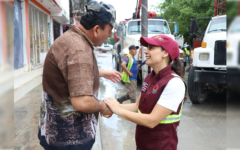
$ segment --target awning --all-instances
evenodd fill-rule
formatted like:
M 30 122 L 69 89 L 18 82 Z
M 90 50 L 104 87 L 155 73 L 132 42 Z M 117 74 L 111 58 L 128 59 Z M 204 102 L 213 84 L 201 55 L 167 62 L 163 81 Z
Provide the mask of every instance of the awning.
M 51 17 L 61 24 L 69 24 L 70 22 L 69 14 L 63 9 L 61 7 L 57 2 L 57 0 L 29 0 L 33 2 L 33 3 L 37 3 L 36 2 L 43 6 L 46 9 L 50 12 Z

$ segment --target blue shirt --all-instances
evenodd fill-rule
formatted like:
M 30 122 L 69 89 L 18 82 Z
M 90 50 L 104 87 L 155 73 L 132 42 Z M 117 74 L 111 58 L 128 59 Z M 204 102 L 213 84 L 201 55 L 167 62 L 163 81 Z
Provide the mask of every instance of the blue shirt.
M 137 80 L 138 72 L 137 62 L 134 57 L 132 57 L 133 61 L 133 64 L 130 70 L 130 71 L 133 75 L 134 76 L 130 77 L 130 80 Z M 129 57 L 127 55 L 124 60 L 127 64 L 126 66 L 127 66 L 129 61 Z

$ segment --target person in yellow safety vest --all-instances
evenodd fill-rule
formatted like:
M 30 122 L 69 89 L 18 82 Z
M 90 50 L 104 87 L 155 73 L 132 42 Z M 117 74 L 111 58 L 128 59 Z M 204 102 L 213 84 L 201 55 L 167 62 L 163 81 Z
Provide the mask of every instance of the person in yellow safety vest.
M 187 58 L 190 66 L 191 57 L 189 45 L 185 44 L 184 45 L 182 49 L 183 51 L 185 56 L 184 57 L 184 61 L 187 62 Z
M 132 44 L 129 48 L 129 54 L 125 57 L 123 62 L 121 64 L 122 69 L 123 67 L 122 80 L 125 84 L 127 90 L 127 94 L 124 95 L 117 99 L 120 103 L 124 103 L 122 102 L 129 99 L 131 100 L 131 103 L 135 103 L 136 99 L 136 95 L 137 81 L 138 69 L 137 62 L 134 57 L 136 55 L 137 49 L 140 47 L 133 45 Z
M 114 44 L 112 51 L 112 62 L 115 57 L 116 52 L 116 48 Z

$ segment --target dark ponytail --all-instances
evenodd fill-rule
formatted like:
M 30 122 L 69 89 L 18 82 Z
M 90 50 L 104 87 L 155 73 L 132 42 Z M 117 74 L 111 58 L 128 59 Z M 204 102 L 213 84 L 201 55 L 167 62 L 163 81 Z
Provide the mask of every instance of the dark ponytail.
M 178 75 L 183 79 L 184 79 L 184 76 L 182 63 L 180 59 L 179 58 L 175 58 L 173 62 L 171 58 L 169 54 L 168 58 L 169 56 L 169 63 L 167 64 L 171 64 L 171 69 Z M 164 51 L 166 51 L 162 48 L 161 46 L 161 50 Z
M 170 60 L 169 64 L 172 63 L 171 65 L 171 69 L 184 80 L 184 76 L 183 67 L 181 60 L 178 58 L 174 59 L 173 64 L 172 62 L 170 56 L 169 59 Z M 184 99 L 184 104 L 186 102 L 187 98 L 187 86 L 186 89 Z
M 173 71 L 183 79 L 184 79 L 184 76 L 182 63 L 180 59 L 178 58 L 176 58 L 171 65 L 173 67 L 171 67 Z M 170 64 L 172 62 L 170 58 Z

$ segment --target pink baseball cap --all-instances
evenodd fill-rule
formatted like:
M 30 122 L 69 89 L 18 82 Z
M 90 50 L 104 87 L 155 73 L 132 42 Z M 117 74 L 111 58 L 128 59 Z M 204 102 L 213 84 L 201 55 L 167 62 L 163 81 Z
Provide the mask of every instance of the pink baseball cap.
M 168 36 L 164 35 L 158 35 L 150 38 L 144 37 L 142 37 L 140 38 L 140 42 L 143 46 L 148 47 L 149 43 L 151 45 L 163 47 L 162 48 L 167 51 L 170 56 L 173 62 L 174 59 L 179 57 L 179 50 L 178 43 Z

